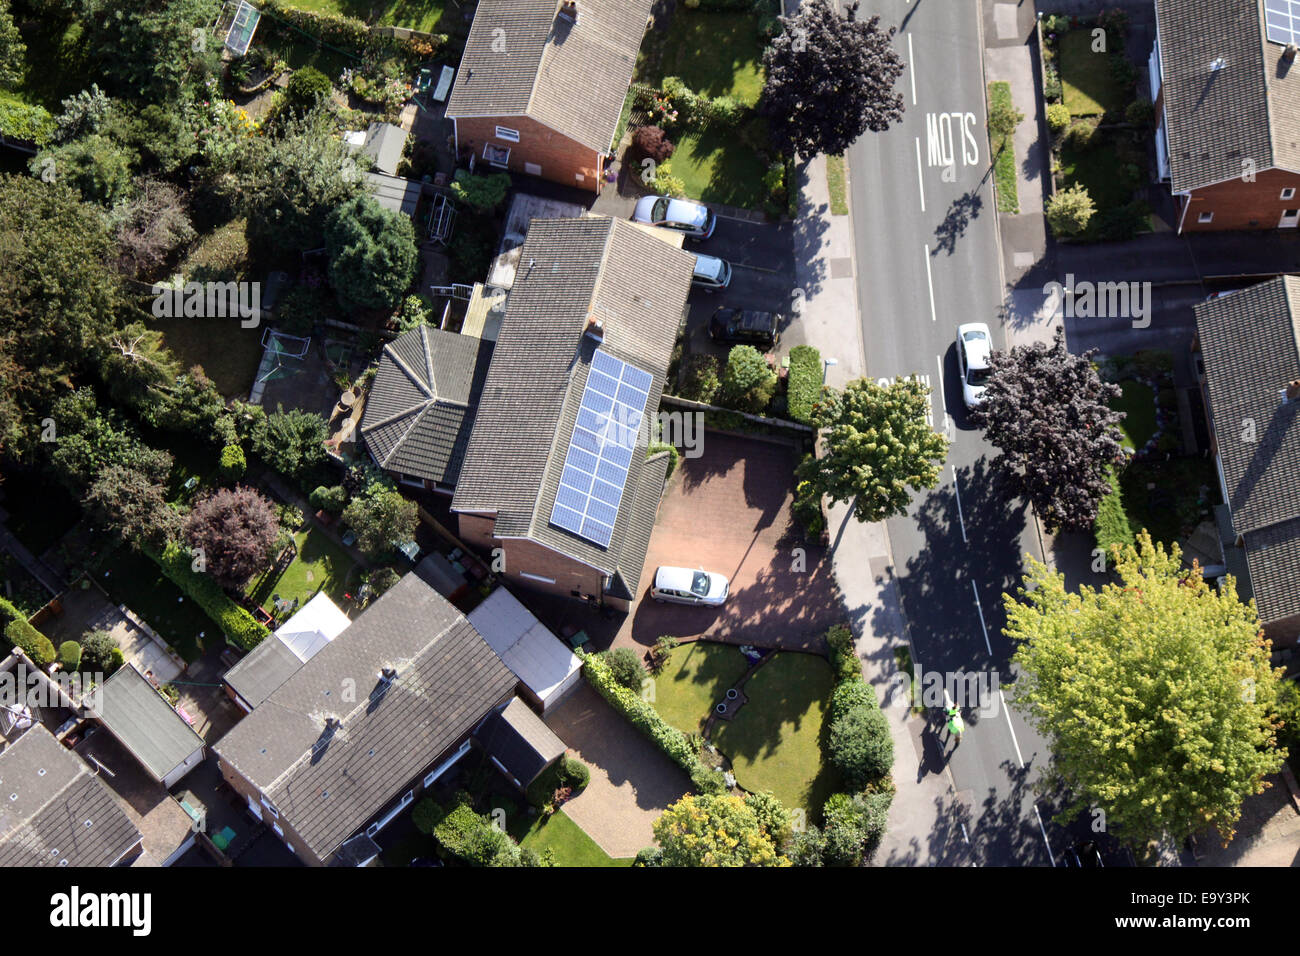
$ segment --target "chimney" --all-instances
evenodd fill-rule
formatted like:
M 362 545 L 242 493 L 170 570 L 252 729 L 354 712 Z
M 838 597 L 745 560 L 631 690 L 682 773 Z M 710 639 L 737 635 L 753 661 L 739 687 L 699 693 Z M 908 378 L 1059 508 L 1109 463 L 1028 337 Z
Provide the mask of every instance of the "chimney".
M 389 667 L 383 667 L 378 675 L 380 680 L 386 683 L 390 683 L 395 679 L 397 672 L 395 668 Z
M 1300 379 L 1296 379 L 1288 383 L 1285 388 L 1281 390 L 1282 400 L 1283 405 L 1300 400 Z
M 598 342 L 603 342 L 604 322 L 601 318 L 597 317 L 595 313 L 589 313 L 587 319 L 587 324 L 585 330 L 585 334 L 591 337 Z
M 1296 42 L 1290 42 L 1285 46 L 1282 57 L 1284 61 L 1289 63 L 1295 60 L 1298 48 Z
M 558 13 L 561 18 L 565 19 L 574 24 L 578 23 L 578 5 L 577 0 L 561 0 Z

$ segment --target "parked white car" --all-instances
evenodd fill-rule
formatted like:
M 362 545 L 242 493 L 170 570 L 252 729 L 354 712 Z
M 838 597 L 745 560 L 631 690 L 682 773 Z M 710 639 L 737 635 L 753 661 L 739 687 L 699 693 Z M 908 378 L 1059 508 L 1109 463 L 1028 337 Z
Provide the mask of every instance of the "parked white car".
M 657 603 L 675 603 L 696 606 L 721 606 L 729 595 L 729 581 L 725 576 L 700 569 L 662 566 L 657 569 L 650 594 Z
M 710 209 L 696 202 L 663 196 L 645 196 L 637 202 L 632 218 L 634 222 L 675 230 L 692 239 L 707 239 L 712 235 L 717 223 L 717 217 Z
M 968 409 L 977 406 L 983 399 L 989 374 L 992 343 L 989 327 L 983 323 L 970 323 L 959 326 L 957 333 L 957 353 L 962 382 L 963 399 Z
M 713 256 L 697 254 L 695 258 L 695 265 L 692 278 L 692 285 L 707 291 L 715 291 L 727 288 L 732 278 L 732 267 L 728 262 L 720 258 Z

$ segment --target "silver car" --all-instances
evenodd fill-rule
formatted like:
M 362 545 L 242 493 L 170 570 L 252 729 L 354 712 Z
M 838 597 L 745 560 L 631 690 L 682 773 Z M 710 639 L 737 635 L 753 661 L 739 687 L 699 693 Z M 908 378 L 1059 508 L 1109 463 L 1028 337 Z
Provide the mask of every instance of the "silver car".
M 657 603 L 675 603 L 696 606 L 721 606 L 729 595 L 729 581 L 725 576 L 700 569 L 690 569 L 678 567 L 662 566 L 657 569 L 650 594 Z
M 713 234 L 717 220 L 716 216 L 710 209 L 696 202 L 663 196 L 645 196 L 637 202 L 632 218 L 634 222 L 675 230 L 693 239 L 707 239 Z
M 731 265 L 726 261 L 718 257 L 706 255 L 696 255 L 692 281 L 693 286 L 709 291 L 715 291 L 727 288 L 731 280 L 732 274 Z

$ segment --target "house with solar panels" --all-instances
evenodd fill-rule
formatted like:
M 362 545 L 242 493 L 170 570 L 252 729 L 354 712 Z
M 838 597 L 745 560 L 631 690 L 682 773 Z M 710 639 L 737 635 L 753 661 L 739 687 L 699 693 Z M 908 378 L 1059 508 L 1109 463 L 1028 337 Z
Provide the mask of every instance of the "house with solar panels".
M 1178 204 L 1178 231 L 1277 229 L 1300 227 L 1300 63 L 1300 0 L 1157 0 L 1157 38 L 1148 64 L 1157 118 L 1156 151 L 1161 180 L 1168 182 Z
M 647 457 L 650 418 L 656 416 L 665 375 L 684 317 L 695 257 L 681 250 L 681 240 L 603 216 L 533 221 L 526 237 L 452 501 L 461 537 L 471 545 L 504 561 L 503 574 L 523 587 L 626 610 L 639 592 L 643 566 L 666 476 L 666 456 Z

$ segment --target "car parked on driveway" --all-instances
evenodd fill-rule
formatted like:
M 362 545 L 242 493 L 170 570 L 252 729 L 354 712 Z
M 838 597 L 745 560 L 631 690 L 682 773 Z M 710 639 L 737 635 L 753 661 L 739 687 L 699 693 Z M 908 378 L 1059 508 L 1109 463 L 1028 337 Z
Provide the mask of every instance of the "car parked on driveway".
M 752 310 L 744 310 L 723 307 L 716 310 L 709 320 L 709 335 L 716 342 L 724 344 L 748 344 L 763 350 L 775 349 L 779 343 L 782 317 L 775 313 Z
M 695 258 L 695 265 L 691 284 L 706 291 L 715 291 L 727 288 L 732 278 L 732 266 L 723 259 L 713 256 L 697 254 Z
M 632 221 L 677 231 L 689 238 L 706 239 L 713 234 L 717 221 L 716 214 L 706 207 L 693 201 L 662 196 L 645 196 L 638 201 L 634 210 Z
M 674 603 L 696 606 L 719 606 L 724 603 L 729 593 L 729 581 L 725 576 L 700 569 L 662 566 L 657 569 L 651 591 L 652 598 L 658 603 Z
M 962 392 L 965 405 L 970 409 L 982 402 L 989 374 L 992 343 L 989 327 L 983 323 L 968 323 L 960 326 L 957 331 L 957 355 L 962 381 Z

